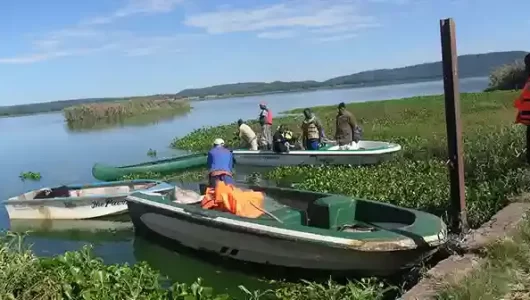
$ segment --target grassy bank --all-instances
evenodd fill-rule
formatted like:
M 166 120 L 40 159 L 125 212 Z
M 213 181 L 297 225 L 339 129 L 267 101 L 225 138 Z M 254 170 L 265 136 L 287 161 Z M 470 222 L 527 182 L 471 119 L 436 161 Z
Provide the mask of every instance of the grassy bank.
M 336 193 L 388 202 L 399 205 L 428 211 L 444 217 L 448 207 L 449 187 L 446 162 L 447 158 L 446 133 L 443 96 L 427 96 L 395 100 L 349 104 L 348 109 L 356 115 L 364 130 L 364 139 L 391 141 L 401 144 L 403 148 L 393 161 L 372 167 L 280 167 L 266 174 L 269 179 L 297 182 L 297 186 L 304 189 Z M 522 128 L 513 124 L 515 112 L 512 106 L 513 99 L 518 95 L 518 91 L 501 91 L 497 92 L 461 94 L 464 135 L 466 189 L 470 225 L 476 227 L 488 219 L 508 202 L 507 198 L 522 192 L 530 185 L 530 177 L 524 170 L 524 133 Z M 172 142 L 172 147 L 198 151 L 208 149 L 215 138 L 222 137 L 229 143 L 236 130 L 236 124 L 200 129 Z M 327 135 L 333 136 L 336 106 L 313 108 L 325 125 Z M 276 118 L 276 124 L 284 123 L 298 135 L 301 119 L 296 117 Z
M 503 299 L 507 300 L 524 299 L 530 299 L 530 220 L 525 220 L 520 227 L 514 236 L 499 241 L 488 247 L 483 251 L 484 259 L 480 266 L 474 270 L 461 281 L 457 283 L 450 283 L 440 289 L 442 291 L 436 298 L 440 300 L 472 300 L 476 299 L 491 300 Z
M 165 99 L 149 99 L 145 100 L 133 100 L 84 104 L 65 108 L 63 112 L 65 119 L 68 123 L 88 123 L 99 120 L 112 121 L 122 121 L 123 119 L 135 116 L 150 114 L 160 114 L 166 117 L 169 112 L 176 114 L 188 112 L 191 108 L 190 104 L 186 101 L 177 101 Z
M 217 300 L 234 299 L 234 296 L 217 294 L 210 288 L 204 285 L 200 279 L 191 284 L 177 283 L 170 284 L 146 263 L 139 263 L 131 266 L 124 264 L 105 265 L 101 259 L 94 256 L 90 247 L 86 246 L 81 250 L 68 252 L 62 255 L 49 258 L 38 258 L 31 250 L 24 248 L 22 237 L 10 234 L 0 237 L 0 299 L 34 300 L 39 299 L 83 299 L 87 300 L 126 299 L 168 299 L 191 300 Z M 374 280 L 370 279 L 357 282 L 351 282 L 346 285 L 338 285 L 332 282 L 321 284 L 307 282 L 296 284 L 281 284 L 278 289 L 263 291 L 249 291 L 241 285 L 240 288 L 244 296 L 237 299 L 294 300 L 341 299 L 370 300 L 381 299 L 386 290 Z

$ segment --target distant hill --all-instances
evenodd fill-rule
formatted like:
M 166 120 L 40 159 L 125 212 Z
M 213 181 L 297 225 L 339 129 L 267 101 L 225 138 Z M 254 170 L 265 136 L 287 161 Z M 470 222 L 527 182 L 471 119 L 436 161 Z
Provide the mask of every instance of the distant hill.
M 253 82 L 218 85 L 204 88 L 192 89 L 185 89 L 176 94 L 179 97 L 200 97 L 215 96 L 219 97 L 226 96 L 257 94 L 325 88 L 335 88 L 345 86 L 367 86 L 382 85 L 400 82 L 409 82 L 440 79 L 442 78 L 442 62 L 438 61 L 399 68 L 371 70 L 333 78 L 321 82 L 315 81 L 305 81 L 285 82 L 277 81 L 269 83 L 263 82 Z M 459 78 L 488 76 L 492 70 L 499 66 L 513 62 L 518 59 L 522 59 L 527 53 L 522 51 L 510 51 L 508 52 L 495 52 L 480 54 L 463 55 L 458 57 L 459 73 Z
M 294 81 L 288 82 L 276 81 L 268 83 L 264 82 L 252 82 L 218 85 L 209 87 L 183 90 L 175 94 L 168 94 L 148 96 L 143 98 L 155 97 L 159 98 L 163 97 L 199 99 L 210 98 L 219 98 L 257 94 L 266 94 L 284 92 L 290 92 L 319 89 L 364 86 L 371 86 L 442 79 L 442 63 L 438 61 L 399 68 L 371 70 L 333 78 L 321 82 L 315 81 Z M 507 52 L 495 52 L 480 54 L 461 55 L 458 59 L 460 78 L 488 76 L 492 70 L 502 65 L 511 63 L 526 56 L 526 52 L 520 51 L 509 51 Z M 126 100 L 138 97 L 129 97 L 127 98 L 107 98 L 67 100 L 43 103 L 0 107 L 0 116 L 17 115 L 58 111 L 70 106 L 79 104 L 109 101 Z

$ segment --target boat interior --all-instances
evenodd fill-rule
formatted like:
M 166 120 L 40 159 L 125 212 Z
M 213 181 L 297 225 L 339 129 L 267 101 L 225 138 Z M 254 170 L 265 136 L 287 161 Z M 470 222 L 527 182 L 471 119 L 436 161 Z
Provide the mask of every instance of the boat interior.
M 240 188 L 263 192 L 265 196 L 264 207 L 265 214 L 258 219 L 274 222 L 280 222 L 285 225 L 290 226 L 299 225 L 346 232 L 367 232 L 402 228 L 412 225 L 416 220 L 416 215 L 411 211 L 373 201 L 359 200 L 339 195 L 331 195 L 284 188 L 252 186 L 248 185 L 238 185 Z M 200 195 L 204 194 L 207 185 L 200 184 Z M 191 205 L 201 206 L 199 202 Z
M 22 200 L 45 199 L 55 198 L 74 197 L 86 197 L 104 195 L 113 195 L 126 194 L 136 190 L 154 188 L 161 185 L 156 182 L 134 183 L 132 182 L 127 184 L 88 187 L 84 188 L 80 187 L 79 188 L 75 187 L 62 186 L 54 188 L 44 188 L 28 192 L 16 197 L 9 199 L 12 200 Z

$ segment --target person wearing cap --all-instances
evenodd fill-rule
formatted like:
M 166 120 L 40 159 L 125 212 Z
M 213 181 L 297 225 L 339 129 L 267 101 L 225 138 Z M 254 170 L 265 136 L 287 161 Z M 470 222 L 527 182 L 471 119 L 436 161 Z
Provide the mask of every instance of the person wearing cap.
M 316 117 L 309 108 L 305 108 L 303 112 L 305 118 L 302 123 L 302 139 L 304 146 L 306 150 L 318 150 L 320 142 L 323 138 L 323 128 L 320 121 Z
M 222 181 L 228 184 L 234 184 L 233 175 L 233 155 L 231 151 L 225 147 L 224 139 L 216 138 L 214 142 L 213 148 L 208 152 L 207 159 L 207 167 L 209 171 L 209 187 L 215 188 L 218 181 Z
M 238 123 L 239 132 L 238 134 L 239 138 L 242 143 L 242 147 L 247 148 L 251 149 L 249 150 L 257 151 L 258 149 L 257 137 L 255 133 L 250 126 L 245 123 L 242 119 L 239 119 L 237 123 Z
M 272 147 L 272 113 L 268 108 L 265 103 L 260 103 L 259 107 L 261 109 L 259 117 L 259 122 L 261 126 L 262 131 L 261 133 L 261 137 L 265 144 L 266 144 L 266 147 L 269 151 Z
M 359 148 L 357 144 L 360 139 L 360 129 L 357 125 L 356 120 L 353 114 L 346 110 L 345 103 L 341 102 L 338 106 L 338 112 L 336 118 L 336 127 L 335 138 L 338 143 L 340 149 L 354 149 Z

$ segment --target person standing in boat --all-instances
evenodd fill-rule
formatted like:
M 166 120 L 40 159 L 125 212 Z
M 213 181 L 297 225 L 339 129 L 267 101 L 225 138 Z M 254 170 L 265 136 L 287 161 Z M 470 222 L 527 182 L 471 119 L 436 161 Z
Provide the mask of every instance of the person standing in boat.
M 345 103 L 341 102 L 338 106 L 338 112 L 336 118 L 336 127 L 335 138 L 341 150 L 353 150 L 358 149 L 358 143 L 360 139 L 361 132 L 360 128 L 357 124 L 356 120 L 353 114 L 346 110 Z
M 272 113 L 268 108 L 265 103 L 260 103 L 259 107 L 261 109 L 259 117 L 259 122 L 261 126 L 262 131 L 261 132 L 261 137 L 264 142 L 265 145 L 267 150 L 270 150 L 272 147 Z
M 303 144 L 306 150 L 318 150 L 319 145 L 323 138 L 323 127 L 320 122 L 308 107 L 303 112 L 305 118 L 302 124 L 302 138 Z
M 215 188 L 218 181 L 222 181 L 228 184 L 234 184 L 233 175 L 233 165 L 234 163 L 233 154 L 230 150 L 225 147 L 224 139 L 216 138 L 214 142 L 213 148 L 208 152 L 207 159 L 207 167 L 209 171 L 209 187 Z
M 517 114 L 515 122 L 526 126 L 526 155 L 527 163 L 530 163 L 530 54 L 527 54 L 524 59 L 525 66 L 525 70 L 527 78 L 526 84 L 524 86 L 521 95 L 515 100 L 514 105 L 517 109 Z
M 258 145 L 256 133 L 253 131 L 251 127 L 246 124 L 245 123 L 242 119 L 239 119 L 237 123 L 238 123 L 239 132 L 238 135 L 241 142 L 243 144 L 242 147 L 247 148 L 251 150 L 256 151 L 258 150 Z

